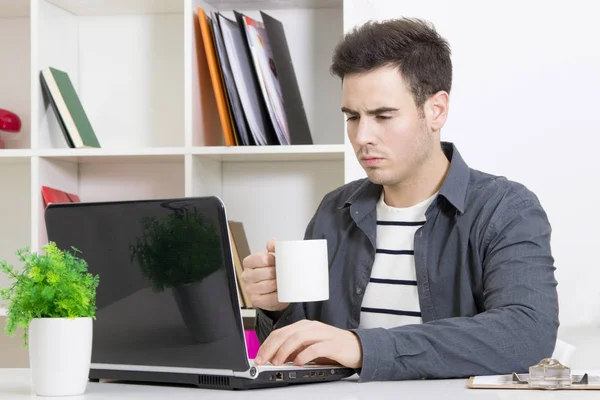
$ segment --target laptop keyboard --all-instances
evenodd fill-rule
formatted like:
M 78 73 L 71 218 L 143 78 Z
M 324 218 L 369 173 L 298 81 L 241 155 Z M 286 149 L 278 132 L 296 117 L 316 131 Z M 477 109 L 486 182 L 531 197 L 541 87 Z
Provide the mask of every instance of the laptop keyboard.
M 255 364 L 253 359 L 249 359 L 250 366 L 255 366 L 262 370 L 286 370 L 309 369 L 332 368 L 339 368 L 342 366 L 336 365 L 321 365 L 313 363 L 309 363 L 302 366 L 297 366 L 292 363 L 294 362 L 289 362 L 279 366 L 274 365 L 269 362 L 259 366 Z

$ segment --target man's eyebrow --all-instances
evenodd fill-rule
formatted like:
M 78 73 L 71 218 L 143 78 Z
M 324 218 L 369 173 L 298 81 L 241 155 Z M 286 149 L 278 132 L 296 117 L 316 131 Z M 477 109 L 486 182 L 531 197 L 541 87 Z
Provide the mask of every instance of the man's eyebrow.
M 350 109 L 346 107 L 342 107 L 341 110 L 344 114 L 345 113 L 353 115 L 357 115 L 358 113 L 359 112 Z
M 375 109 L 369 110 L 367 111 L 367 115 L 378 115 L 383 113 L 390 112 L 398 111 L 398 109 L 393 107 L 387 107 L 383 106 L 385 107 L 379 107 Z M 346 107 L 342 107 L 341 110 L 343 112 L 352 115 L 358 115 L 359 113 Z

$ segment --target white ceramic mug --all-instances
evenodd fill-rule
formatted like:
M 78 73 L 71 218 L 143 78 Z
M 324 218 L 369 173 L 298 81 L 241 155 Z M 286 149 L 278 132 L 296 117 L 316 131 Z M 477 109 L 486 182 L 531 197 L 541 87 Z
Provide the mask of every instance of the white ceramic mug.
M 285 303 L 320 301 L 327 300 L 329 296 L 329 275 L 327 245 L 326 239 L 282 241 L 275 242 L 276 275 L 278 295 L 278 302 Z

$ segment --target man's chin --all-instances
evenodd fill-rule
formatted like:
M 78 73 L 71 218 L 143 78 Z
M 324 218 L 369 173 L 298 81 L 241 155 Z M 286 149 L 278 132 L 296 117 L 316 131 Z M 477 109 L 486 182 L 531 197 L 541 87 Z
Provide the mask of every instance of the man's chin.
M 370 182 L 374 184 L 380 185 L 384 184 L 386 180 L 385 178 L 381 176 L 381 174 L 376 171 L 372 169 L 365 169 L 365 171 Z

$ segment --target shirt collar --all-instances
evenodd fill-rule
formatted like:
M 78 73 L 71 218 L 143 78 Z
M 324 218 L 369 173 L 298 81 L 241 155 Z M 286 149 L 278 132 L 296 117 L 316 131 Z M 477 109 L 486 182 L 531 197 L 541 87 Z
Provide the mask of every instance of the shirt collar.
M 442 196 L 458 211 L 462 214 L 465 209 L 465 201 L 469 180 L 470 171 L 468 166 L 453 143 L 447 142 L 441 142 L 442 149 L 450 162 L 450 167 L 438 194 Z M 343 208 L 356 203 L 364 204 L 369 209 L 375 206 L 380 195 L 382 187 L 372 183 L 366 178 L 351 195 L 341 204 L 339 208 Z M 364 207 L 359 207 L 365 211 Z

